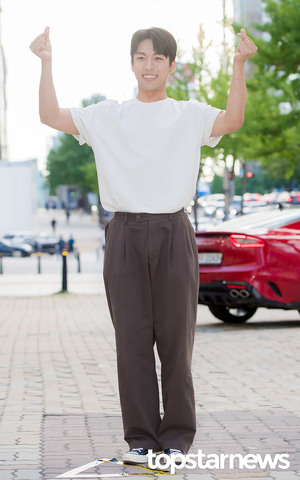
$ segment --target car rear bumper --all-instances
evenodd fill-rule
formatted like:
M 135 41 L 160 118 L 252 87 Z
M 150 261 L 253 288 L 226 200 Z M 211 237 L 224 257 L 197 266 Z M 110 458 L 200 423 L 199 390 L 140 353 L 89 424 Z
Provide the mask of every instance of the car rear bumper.
M 240 306 L 273 308 L 288 309 L 300 309 L 300 301 L 298 302 L 288 303 L 275 301 L 264 297 L 253 287 L 249 284 L 244 282 L 215 281 L 210 283 L 200 283 L 199 292 L 198 303 L 206 305 L 225 305 L 233 308 Z

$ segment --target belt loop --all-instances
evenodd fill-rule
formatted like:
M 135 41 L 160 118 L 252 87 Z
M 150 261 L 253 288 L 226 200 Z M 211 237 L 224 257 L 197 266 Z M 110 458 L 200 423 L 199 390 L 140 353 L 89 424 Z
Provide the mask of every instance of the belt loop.
M 128 212 L 125 212 L 125 224 L 129 223 L 128 222 Z

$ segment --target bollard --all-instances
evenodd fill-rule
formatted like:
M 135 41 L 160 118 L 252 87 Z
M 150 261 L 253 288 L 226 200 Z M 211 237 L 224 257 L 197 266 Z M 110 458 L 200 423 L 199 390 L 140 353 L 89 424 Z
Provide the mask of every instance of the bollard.
M 3 274 L 3 266 L 2 261 L 3 255 L 4 254 L 0 253 L 0 274 Z
M 38 274 L 41 274 L 41 252 L 37 252 L 38 264 Z
M 78 269 L 78 273 L 82 272 L 81 271 L 80 255 L 79 251 L 78 250 L 77 255 Z
M 66 251 L 62 251 L 62 258 L 63 262 L 62 267 L 62 292 L 67 292 L 67 258 L 68 252 Z

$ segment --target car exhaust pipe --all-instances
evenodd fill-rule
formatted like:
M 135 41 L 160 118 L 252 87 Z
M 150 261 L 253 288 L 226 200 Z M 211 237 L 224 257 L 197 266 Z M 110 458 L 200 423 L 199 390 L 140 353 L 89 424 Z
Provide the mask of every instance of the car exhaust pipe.
M 250 295 L 250 293 L 245 289 L 231 289 L 229 293 L 230 296 L 235 299 L 241 298 L 244 299 L 248 298 Z
M 241 290 L 239 291 L 240 297 L 245 299 L 249 297 L 250 295 L 250 293 L 246 290 Z
M 235 289 L 231 289 L 229 293 L 232 298 L 237 299 L 240 295 L 240 294 L 239 290 Z

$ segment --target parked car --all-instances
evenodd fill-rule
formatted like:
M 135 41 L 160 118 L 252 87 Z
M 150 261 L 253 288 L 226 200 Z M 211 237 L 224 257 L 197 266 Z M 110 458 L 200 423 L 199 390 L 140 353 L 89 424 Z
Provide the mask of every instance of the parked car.
M 290 192 L 290 194 L 289 198 L 287 198 L 286 202 L 290 204 L 300 205 L 300 192 L 298 191 L 292 191 L 294 192 Z
M 26 244 L 15 245 L 10 242 L 10 241 L 4 239 L 0 239 L 0 254 L 4 257 L 25 257 L 29 256 L 33 253 L 33 249 L 30 245 Z
M 48 253 L 51 255 L 56 254 L 54 253 L 59 253 L 59 237 L 50 234 L 44 233 L 42 233 L 35 237 L 34 241 L 35 241 L 34 245 L 35 251 L 37 251 L 43 253 Z
M 3 234 L 3 239 L 5 239 L 5 241 L 9 241 L 9 243 L 18 246 L 25 243 L 29 245 L 34 246 L 35 243 L 34 234 L 33 232 L 21 231 L 17 231 L 19 232 L 10 232 L 4 235 Z
M 225 215 L 224 208 L 225 210 L 225 198 L 224 194 L 211 194 L 213 195 L 208 195 L 201 197 L 198 201 L 200 207 L 202 207 L 204 215 L 208 217 L 212 217 L 218 221 L 223 220 Z M 229 206 L 229 218 L 233 218 L 234 216 L 239 214 L 241 210 L 242 197 L 238 195 L 234 195 L 231 202 Z
M 48 253 L 52 255 L 59 252 L 59 237 L 51 234 L 45 233 L 41 233 L 37 235 L 30 232 L 11 232 L 3 236 L 5 241 L 9 241 L 11 245 L 19 246 L 25 243 L 31 246 L 34 252 Z
M 265 202 L 263 195 L 259 193 L 248 193 L 248 192 L 244 194 L 243 197 L 244 202 L 253 202 L 260 201 L 265 203 L 263 204 L 266 204 L 266 200 Z
M 293 191 L 289 192 L 287 191 L 283 191 L 282 193 L 281 191 L 277 198 L 277 202 L 282 204 L 285 205 L 299 205 L 300 203 L 300 192 L 298 191 Z
M 251 318 L 259 307 L 300 310 L 300 209 L 277 210 L 270 209 L 229 220 L 202 232 L 196 232 L 196 239 L 198 248 L 200 281 L 199 296 L 199 303 L 207 305 L 215 317 L 225 322 L 241 323 Z

